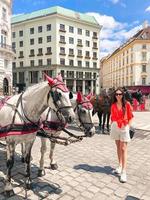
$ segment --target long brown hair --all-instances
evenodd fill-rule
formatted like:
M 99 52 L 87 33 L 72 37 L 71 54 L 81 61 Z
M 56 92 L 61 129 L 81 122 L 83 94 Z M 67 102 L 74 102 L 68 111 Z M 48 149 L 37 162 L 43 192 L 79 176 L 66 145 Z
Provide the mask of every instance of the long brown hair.
M 123 89 L 120 87 L 118 87 L 114 92 L 113 96 L 113 100 L 112 103 L 116 103 L 117 101 L 116 95 L 115 95 L 117 91 L 121 91 L 122 93 L 122 99 L 121 99 L 123 111 L 124 115 L 125 115 L 126 108 L 125 104 L 126 105 L 125 95 Z

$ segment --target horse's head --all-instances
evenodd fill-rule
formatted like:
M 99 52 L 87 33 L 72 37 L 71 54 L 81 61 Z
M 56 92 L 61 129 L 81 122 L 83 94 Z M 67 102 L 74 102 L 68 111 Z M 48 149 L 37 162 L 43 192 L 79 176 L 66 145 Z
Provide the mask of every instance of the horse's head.
M 69 91 L 68 89 L 62 80 L 62 79 L 61 75 L 59 75 L 55 78 L 53 79 L 49 77 L 46 74 L 46 78 L 51 88 L 50 93 L 49 91 L 48 99 L 49 103 L 48 103 L 52 109 L 54 109 L 57 113 L 59 117 L 60 113 L 65 119 L 65 120 L 67 123 L 71 123 L 74 119 L 75 118 L 75 114 L 73 110 L 73 108 L 70 101 L 69 95 Z
M 92 118 L 92 112 L 93 106 L 88 98 L 84 97 L 79 91 L 77 94 L 77 97 L 76 102 L 77 102 L 76 106 L 76 110 L 78 117 L 80 123 L 84 130 L 85 135 L 89 137 L 93 136 L 95 132 L 95 129 L 94 124 Z

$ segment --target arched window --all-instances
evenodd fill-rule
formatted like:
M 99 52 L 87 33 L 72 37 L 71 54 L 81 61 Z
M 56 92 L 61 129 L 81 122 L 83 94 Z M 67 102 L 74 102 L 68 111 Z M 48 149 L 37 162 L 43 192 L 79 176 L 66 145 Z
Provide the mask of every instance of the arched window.
M 8 78 L 4 78 L 3 83 L 3 95 L 9 95 L 9 83 L 7 79 Z

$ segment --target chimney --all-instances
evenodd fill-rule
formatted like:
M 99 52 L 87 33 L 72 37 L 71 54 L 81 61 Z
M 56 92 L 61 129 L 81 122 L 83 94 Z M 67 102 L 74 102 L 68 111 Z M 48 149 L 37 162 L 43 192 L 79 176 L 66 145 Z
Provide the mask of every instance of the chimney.
M 146 19 L 143 24 L 143 29 L 147 28 L 149 25 L 148 21 Z

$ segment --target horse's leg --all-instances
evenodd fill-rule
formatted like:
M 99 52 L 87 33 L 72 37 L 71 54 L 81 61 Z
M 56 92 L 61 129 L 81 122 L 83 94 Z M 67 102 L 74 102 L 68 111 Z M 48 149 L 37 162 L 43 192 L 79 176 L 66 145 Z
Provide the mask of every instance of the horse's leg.
M 25 160 L 25 144 L 23 143 L 21 143 L 21 154 L 22 152 L 21 158 L 21 160 L 24 164 Z
M 31 155 L 31 151 L 34 141 L 33 139 L 32 141 L 25 143 L 25 165 L 26 169 L 25 169 L 27 180 L 26 181 L 26 185 L 27 189 L 30 189 L 31 187 L 31 182 L 30 173 L 30 169 Z
M 53 157 L 54 153 L 55 145 L 57 143 L 51 142 L 50 155 L 49 154 L 50 162 L 50 166 L 52 170 L 56 170 L 58 167 L 57 163 L 56 162 Z
M 14 164 L 14 158 L 15 146 L 15 142 L 11 142 L 11 144 L 8 140 L 8 143 L 6 140 L 7 144 L 6 148 L 7 150 L 7 170 L 6 179 L 5 192 L 7 196 L 10 196 L 14 194 L 13 189 L 11 183 L 11 170 Z
M 45 175 L 44 164 L 44 156 L 46 152 L 47 148 L 46 147 L 46 138 L 41 137 L 41 154 L 40 163 L 40 167 L 38 171 L 38 176 L 44 176 Z
M 102 130 L 103 135 L 104 133 L 105 127 L 106 117 L 106 113 L 104 111 L 103 115 L 103 119 Z

